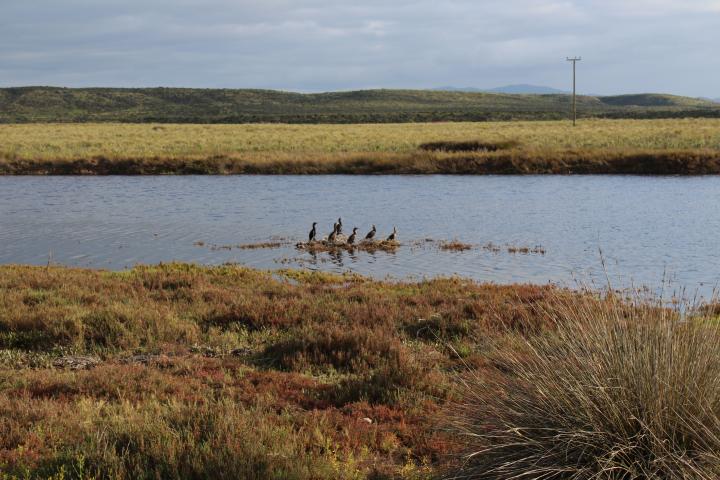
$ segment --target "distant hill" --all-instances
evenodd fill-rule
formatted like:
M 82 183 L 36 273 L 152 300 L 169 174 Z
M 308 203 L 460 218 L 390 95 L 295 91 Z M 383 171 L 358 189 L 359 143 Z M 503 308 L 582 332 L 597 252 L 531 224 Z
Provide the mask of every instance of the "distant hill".
M 659 107 L 700 107 L 713 106 L 714 102 L 710 100 L 664 94 L 631 94 L 627 95 L 607 96 L 599 97 L 602 102 L 608 105 L 622 106 Z
M 482 89 L 471 87 L 455 87 L 449 86 L 436 88 L 435 90 L 446 91 L 469 92 L 501 93 L 514 94 L 568 94 L 569 92 L 549 87 L 526 84 L 518 84 L 516 85 L 510 85 L 487 89 Z
M 511 85 L 494 88 L 489 90 L 490 92 L 516 94 L 568 94 L 570 92 L 549 87 L 524 84 L 520 84 L 516 85 Z
M 370 90 L 308 94 L 266 90 L 234 89 L 142 88 L 98 88 L 21 87 L 0 89 L 0 123 L 46 122 L 154 122 L 177 123 L 246 123 L 269 122 L 298 123 L 364 123 L 442 121 L 469 121 L 567 118 L 571 103 L 570 96 L 563 94 L 519 94 L 426 90 Z M 633 118 L 654 118 L 692 116 L 720 117 L 720 105 L 707 100 L 656 94 L 641 94 L 600 97 L 578 96 L 578 114 L 585 117 Z

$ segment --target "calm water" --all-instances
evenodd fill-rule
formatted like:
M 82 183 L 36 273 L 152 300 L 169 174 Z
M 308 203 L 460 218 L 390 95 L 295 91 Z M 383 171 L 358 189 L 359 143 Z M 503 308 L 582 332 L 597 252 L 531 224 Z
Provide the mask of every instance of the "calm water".
M 601 247 L 614 286 L 645 285 L 656 288 L 667 278 L 674 287 L 709 293 L 720 280 L 720 178 L 716 177 L 516 176 L 246 176 L 224 177 L 188 176 L 182 177 L 0 177 L 0 263 L 46 264 L 50 256 L 54 262 L 68 265 L 120 269 L 137 264 L 176 260 L 215 264 L 231 261 L 262 268 L 303 267 L 341 272 L 349 270 L 378 277 L 391 276 L 397 278 L 456 274 L 494 282 L 556 282 L 570 284 L 574 279 L 604 283 L 599 252 Z M 363 235 L 374 222 L 384 237 L 397 224 L 404 246 L 396 253 L 319 254 L 316 258 L 289 245 L 278 249 L 246 250 L 211 250 L 208 245 L 227 245 L 263 242 L 277 236 L 295 241 L 304 239 L 311 223 L 318 220 L 322 234 L 327 234 L 337 216 L 342 216 L 347 231 L 356 224 Z M 468 243 L 543 247 L 547 254 L 510 254 L 503 248 L 499 253 L 480 248 L 460 253 L 441 252 L 431 244 L 420 246 L 408 244 L 427 238 L 442 240 L 458 239 Z

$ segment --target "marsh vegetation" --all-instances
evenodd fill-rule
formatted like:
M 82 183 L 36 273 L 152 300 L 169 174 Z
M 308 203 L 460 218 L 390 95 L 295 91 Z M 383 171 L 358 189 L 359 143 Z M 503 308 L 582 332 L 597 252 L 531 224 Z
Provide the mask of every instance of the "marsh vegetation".
M 286 270 L 268 273 L 230 265 L 212 268 L 173 263 L 116 272 L 48 267 L 0 266 L 0 468 L 6 478 L 286 478 L 309 479 L 368 478 L 417 479 L 459 474 L 477 478 L 502 478 L 542 471 L 546 478 L 608 479 L 627 478 L 718 478 L 720 427 L 720 336 L 714 308 L 692 310 L 685 316 L 666 306 L 544 286 L 479 284 L 457 278 L 412 282 L 381 282 L 359 277 Z M 93 359 L 79 369 L 70 368 L 79 358 Z

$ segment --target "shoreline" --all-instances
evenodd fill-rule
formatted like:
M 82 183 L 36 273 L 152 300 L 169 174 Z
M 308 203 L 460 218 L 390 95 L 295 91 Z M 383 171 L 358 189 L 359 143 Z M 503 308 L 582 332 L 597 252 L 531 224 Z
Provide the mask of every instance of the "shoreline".
M 429 175 L 438 174 L 461 175 L 714 175 L 720 174 L 720 150 L 703 149 L 699 150 L 572 151 L 549 151 L 533 152 L 514 150 L 497 152 L 443 153 L 421 151 L 410 153 L 360 153 L 291 155 L 279 153 L 275 160 L 239 155 L 215 155 L 203 157 L 168 158 L 158 157 L 110 158 L 103 156 L 70 159 L 40 160 L 0 157 L 0 176 L 34 175 L 38 176 L 57 175 L 89 176 L 96 175 Z

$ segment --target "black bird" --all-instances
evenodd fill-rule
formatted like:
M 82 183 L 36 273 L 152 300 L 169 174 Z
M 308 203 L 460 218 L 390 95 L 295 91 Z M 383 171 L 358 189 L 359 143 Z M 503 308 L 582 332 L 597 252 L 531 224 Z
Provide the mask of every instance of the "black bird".
M 358 228 L 354 226 L 352 234 L 348 237 L 347 242 L 350 245 L 354 244 L 356 237 L 356 235 Z
M 340 218 L 338 218 L 337 227 L 337 233 L 338 235 L 342 233 L 342 219 Z
M 397 233 L 397 230 L 395 226 L 393 228 L 393 232 L 388 236 L 387 241 L 395 241 Z
M 333 231 L 332 232 L 328 237 L 328 242 L 334 242 L 338 231 L 338 225 L 336 222 L 333 227 Z
M 370 232 L 368 232 L 365 238 L 367 240 L 372 240 L 374 237 L 376 233 L 376 228 L 374 224 L 373 224 Z
M 311 231 L 309 233 L 308 243 L 315 241 L 316 237 L 316 228 L 317 222 L 313 222 Z

